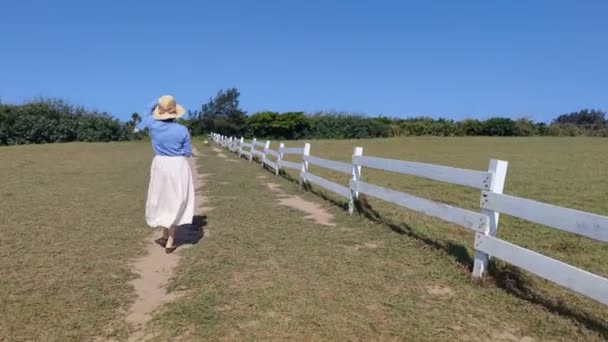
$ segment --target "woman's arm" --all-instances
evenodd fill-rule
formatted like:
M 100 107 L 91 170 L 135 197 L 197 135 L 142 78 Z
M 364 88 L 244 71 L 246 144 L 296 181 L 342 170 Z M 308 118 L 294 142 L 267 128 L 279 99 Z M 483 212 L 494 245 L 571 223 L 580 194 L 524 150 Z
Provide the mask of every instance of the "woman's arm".
M 145 127 L 149 127 L 152 122 L 154 121 L 153 117 L 153 113 L 155 108 L 157 104 L 157 100 L 156 100 L 149 102 L 145 109 L 143 113 L 142 123 Z
M 186 128 L 186 132 L 184 142 L 183 144 L 184 154 L 185 157 L 190 158 L 192 155 L 191 138 L 189 133 L 187 129 Z

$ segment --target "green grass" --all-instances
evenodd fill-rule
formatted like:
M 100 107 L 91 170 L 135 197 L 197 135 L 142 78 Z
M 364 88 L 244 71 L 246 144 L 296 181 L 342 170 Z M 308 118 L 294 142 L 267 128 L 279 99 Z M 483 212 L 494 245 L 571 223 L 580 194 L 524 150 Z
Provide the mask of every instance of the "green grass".
M 300 191 L 288 177 L 297 177 L 295 173 L 276 178 L 253 163 L 231 163 L 217 157 L 210 147 L 196 142 L 204 156 L 199 159 L 200 172 L 209 174 L 201 191 L 209 198 L 205 238 L 196 246 L 181 251 L 182 259 L 169 289 L 185 294 L 159 311 L 150 324 L 160 342 L 179 335 L 184 340 L 410 340 L 414 341 L 505 340 L 527 336 L 540 340 L 589 341 L 608 339 L 608 310 L 603 306 L 499 262 L 494 264 L 489 276 L 482 283 L 470 280 L 473 235 L 464 229 L 368 198 L 366 215 L 348 216 L 340 200 L 329 194 Z M 124 340 L 128 334 L 124 313 L 134 299 L 130 263 L 141 254 L 146 230 L 143 214 L 151 153 L 147 142 L 120 144 L 75 144 L 0 148 L 0 269 L 0 341 L 86 341 L 95 338 Z M 527 138 L 523 139 L 455 138 L 415 138 L 348 141 L 312 141 L 312 155 L 348 161 L 354 146 L 364 146 L 363 154 L 485 170 L 491 157 L 510 161 L 505 193 L 608 215 L 608 146 L 600 139 Z M 608 249 L 604 244 L 502 216 L 499 237 L 608 277 Z M 363 169 L 365 181 L 471 209 L 479 208 L 479 192 L 411 177 Z M 263 173 L 287 192 L 321 204 L 334 215 L 335 227 L 322 226 L 303 218 L 305 213 L 277 205 L 277 198 L 255 175 Z M 312 167 L 313 173 L 347 184 L 348 177 Z M 288 146 L 298 146 L 302 143 L 289 141 Z
M 193 340 L 387 340 L 496 340 L 527 336 L 540 340 L 603 340 L 608 336 L 606 307 L 501 263 L 494 264 L 490 277 L 480 284 L 470 278 L 472 234 L 462 229 L 370 199 L 371 215 L 349 217 L 335 197 L 320 192 L 327 200 L 309 192 L 299 192 L 294 183 L 282 177 L 270 178 L 287 192 L 321 203 L 335 215 L 336 227 L 326 227 L 303 219 L 304 213 L 276 205 L 276 197 L 255 176 L 262 171 L 257 164 L 224 162 L 207 147 L 202 151 L 209 156 L 201 160 L 201 171 L 210 174 L 203 189 L 214 209 L 208 213 L 208 235 L 200 247 L 186 250 L 172 289 L 186 291 L 188 295 L 169 305 L 156 317 L 155 324 L 162 340 L 175 334 Z M 364 147 L 364 154 L 429 162 L 484 170 L 492 157 L 508 160 L 511 164 L 505 192 L 599 213 L 606 213 L 606 160 L 600 157 L 608 152 L 602 141 L 593 139 L 491 139 L 483 138 L 449 139 L 416 138 L 361 141 L 314 141 L 311 154 L 346 161 L 355 145 Z M 608 274 L 605 264 L 606 246 L 588 240 L 503 217 L 498 236 L 601 274 Z M 480 193 L 408 177 L 364 170 L 364 178 L 371 182 L 469 208 L 477 207 Z M 347 177 L 313 168 L 314 173 L 345 182 Z M 434 286 L 448 294 L 432 294 Z
M 142 252 L 143 238 L 147 232 L 144 219 L 144 206 L 149 164 L 151 157 L 149 146 L 144 144 L 66 144 L 60 145 L 27 146 L 0 148 L 0 246 L 0 270 L 0 341 L 90 341 L 95 337 L 125 337 L 128 329 L 123 319 L 124 313 L 134 298 L 134 291 L 128 282 L 133 276 L 130 270 L 130 261 Z

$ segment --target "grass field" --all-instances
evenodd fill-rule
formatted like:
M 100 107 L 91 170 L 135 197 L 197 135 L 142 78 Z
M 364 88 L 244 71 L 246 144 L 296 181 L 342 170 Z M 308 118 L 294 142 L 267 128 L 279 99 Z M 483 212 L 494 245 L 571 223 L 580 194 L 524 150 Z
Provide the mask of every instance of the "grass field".
M 295 183 L 283 177 L 274 177 L 255 164 L 228 162 L 207 146 L 200 145 L 200 171 L 207 174 L 202 192 L 209 197 L 206 236 L 198 245 L 185 250 L 169 290 L 185 294 L 157 312 L 149 328 L 162 342 L 175 335 L 186 341 L 213 340 L 501 340 L 505 341 L 530 340 L 594 341 L 608 338 L 608 311 L 605 307 L 498 262 L 485 282 L 473 282 L 470 277 L 472 233 L 371 199 L 367 216 L 348 216 L 334 196 L 300 191 Z M 78 144 L 0 148 L 0 207 L 0 238 L 4 247 L 0 253 L 0 340 L 15 341 L 33 340 L 56 341 L 102 339 L 125 340 L 130 332 L 123 317 L 134 297 L 129 263 L 142 252 L 146 231 L 143 210 L 150 155 L 148 144 Z M 312 155 L 347 161 L 354 146 L 364 146 L 364 154 L 485 170 L 491 157 L 510 161 L 505 193 L 513 194 L 606 215 L 608 211 L 608 145 L 601 139 L 564 139 L 415 138 L 360 141 L 312 141 Z M 606 245 L 502 216 L 498 235 L 502 238 L 608 277 Z M 478 209 L 479 192 L 418 179 L 363 169 L 364 180 L 466 208 Z M 334 226 L 326 226 L 304 218 L 302 211 L 279 205 L 280 195 L 269 190 L 268 181 L 276 184 L 286 196 L 295 196 L 320 205 L 333 217 Z M 312 172 L 346 184 L 346 177 L 312 167 Z
M 127 283 L 132 277 L 130 261 L 143 251 L 144 226 L 143 213 L 149 161 L 151 157 L 149 146 L 141 144 L 67 144 L 63 145 L 28 146 L 0 148 L 0 238 L 1 242 L 0 257 L 0 341 L 85 341 L 97 336 L 126 336 L 128 328 L 122 319 L 115 319 L 133 302 L 133 290 Z

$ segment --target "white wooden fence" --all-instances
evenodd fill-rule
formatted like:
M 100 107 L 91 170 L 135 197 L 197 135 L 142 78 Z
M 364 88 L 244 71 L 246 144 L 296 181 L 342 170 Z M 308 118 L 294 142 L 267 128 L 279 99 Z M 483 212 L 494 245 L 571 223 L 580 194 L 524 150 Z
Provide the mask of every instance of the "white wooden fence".
M 608 243 L 608 217 L 547 204 L 533 200 L 502 194 L 508 167 L 507 161 L 491 160 L 487 171 L 470 170 L 415 162 L 364 156 L 362 147 L 356 147 L 353 152 L 351 163 L 329 160 L 310 155 L 311 145 L 307 143 L 301 148 L 288 148 L 281 144 L 278 151 L 271 150 L 269 141 L 261 143 L 253 139 L 252 143 L 246 144 L 243 138 L 235 139 L 211 133 L 210 138 L 216 143 L 250 160 L 255 156 L 259 157 L 262 166 L 266 165 L 278 175 L 281 169 L 292 169 L 300 172 L 300 181 L 311 183 L 335 193 L 349 201 L 349 212 L 352 213 L 360 193 L 455 224 L 472 231 L 475 235 L 473 277 L 479 278 L 486 272 L 489 258 L 495 257 L 604 304 L 608 306 L 608 279 L 503 240 L 496 236 L 501 213 L 560 230 Z M 441 182 L 466 186 L 480 190 L 480 211 L 476 212 L 448 205 L 367 183 L 360 180 L 363 167 L 420 177 Z M 310 173 L 308 168 L 310 164 L 351 175 L 349 184 L 339 184 Z M 303 160 L 299 163 L 284 160 L 285 155 L 301 155 Z M 256 150 L 256 147 L 263 147 L 263 151 Z

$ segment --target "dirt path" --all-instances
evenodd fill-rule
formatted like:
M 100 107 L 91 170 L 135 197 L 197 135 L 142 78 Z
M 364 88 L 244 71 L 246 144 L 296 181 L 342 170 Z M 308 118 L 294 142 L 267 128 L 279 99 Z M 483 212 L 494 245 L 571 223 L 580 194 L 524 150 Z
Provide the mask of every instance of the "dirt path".
M 277 195 L 279 205 L 289 207 L 306 213 L 305 219 L 309 219 L 315 221 L 315 222 L 325 226 L 335 226 L 335 223 L 332 222 L 334 218 L 333 215 L 328 212 L 318 203 L 308 201 L 299 196 L 293 196 L 284 192 L 278 184 L 269 182 L 264 183 L 269 189 L 269 190 Z M 259 180 L 263 181 L 269 179 L 264 175 L 259 174 L 255 177 Z
M 166 254 L 163 248 L 154 243 L 154 239 L 157 238 L 158 232 L 154 232 L 146 241 L 147 247 L 146 254 L 135 261 L 133 267 L 138 277 L 131 282 L 137 292 L 137 298 L 131 307 L 126 320 L 135 330 L 127 341 L 145 341 L 154 337 L 146 334 L 145 325 L 151 318 L 155 310 L 179 297 L 179 294 L 166 292 L 166 286 L 179 262 L 181 250 L 189 246 L 181 246 L 173 254 Z M 194 186 L 197 191 L 195 199 L 196 208 L 195 215 L 200 215 L 204 212 L 207 212 L 212 209 L 206 206 L 207 198 L 198 194 L 198 190 L 204 183 L 205 176 L 198 173 L 196 161 L 199 155 L 197 151 L 193 148 L 193 156 L 190 160 L 190 166 L 192 171 Z

